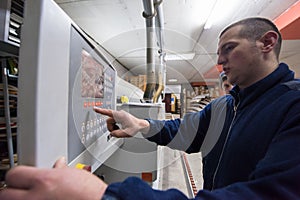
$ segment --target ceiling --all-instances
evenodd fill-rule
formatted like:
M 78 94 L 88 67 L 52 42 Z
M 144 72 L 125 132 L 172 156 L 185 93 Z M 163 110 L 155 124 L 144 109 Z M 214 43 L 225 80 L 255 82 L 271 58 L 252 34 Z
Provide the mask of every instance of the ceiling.
M 218 72 L 215 66 L 217 57 L 216 52 L 219 32 L 230 23 L 243 18 L 253 16 L 260 16 L 267 17 L 273 20 L 277 18 L 289 8 L 299 1 L 297 0 L 209 0 L 163 0 L 164 38 L 164 46 L 167 54 L 195 54 L 192 60 L 167 61 L 167 80 L 175 77 L 178 81 L 176 84 L 187 82 L 197 82 L 209 79 L 217 79 Z M 55 0 L 62 9 L 86 32 L 108 51 L 122 64 L 135 75 L 142 74 L 146 74 L 146 69 L 145 65 L 146 61 L 145 54 L 146 41 L 145 20 L 142 16 L 144 9 L 142 0 Z M 300 34 L 299 32 L 290 40 L 285 40 L 282 48 L 281 60 L 292 66 L 298 66 L 293 68 L 300 76 L 300 61 L 299 57 L 300 53 Z M 209 17 L 214 13 L 218 6 L 222 7 L 222 11 L 218 11 L 216 17 L 215 21 L 210 29 L 204 29 L 204 26 Z M 209 78 L 207 74 L 215 74 Z M 286 31 L 289 34 L 291 29 Z

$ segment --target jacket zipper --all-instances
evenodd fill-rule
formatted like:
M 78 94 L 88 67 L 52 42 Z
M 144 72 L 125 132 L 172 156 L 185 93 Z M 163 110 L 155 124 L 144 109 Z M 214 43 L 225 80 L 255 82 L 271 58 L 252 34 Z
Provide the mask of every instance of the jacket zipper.
M 225 149 L 225 147 L 228 141 L 229 135 L 231 131 L 234 121 L 236 117 L 237 109 L 239 105 L 240 102 L 237 102 L 239 103 L 235 106 L 234 107 L 234 116 L 232 120 L 228 131 L 227 134 L 224 144 L 222 148 L 222 151 L 219 158 L 218 163 L 213 176 L 212 187 L 212 191 L 215 187 L 215 181 L 217 173 L 219 169 L 220 165 Z

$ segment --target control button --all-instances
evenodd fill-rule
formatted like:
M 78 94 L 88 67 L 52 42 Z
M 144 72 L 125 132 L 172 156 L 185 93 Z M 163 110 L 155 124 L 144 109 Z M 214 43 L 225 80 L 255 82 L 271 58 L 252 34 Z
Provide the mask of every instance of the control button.
M 81 141 L 84 145 L 85 141 L 85 135 L 83 133 L 81 140 Z
M 85 123 L 83 121 L 81 128 L 81 132 L 84 133 L 85 131 Z
M 91 166 L 90 165 L 86 165 L 81 163 L 77 163 L 75 167 L 75 168 L 79 169 L 83 169 L 88 171 L 91 172 Z

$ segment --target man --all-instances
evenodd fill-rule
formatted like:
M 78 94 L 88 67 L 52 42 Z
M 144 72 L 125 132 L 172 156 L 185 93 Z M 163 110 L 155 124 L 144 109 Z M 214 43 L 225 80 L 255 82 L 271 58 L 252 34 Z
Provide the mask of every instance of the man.
M 300 92 L 300 83 L 294 80 L 294 73 L 288 69 L 288 65 L 278 62 L 281 43 L 280 33 L 271 21 L 261 18 L 249 18 L 238 22 L 226 28 L 220 35 L 218 47 L 218 64 L 223 65 L 223 69 L 228 78 L 229 82 L 235 85 L 230 95 L 226 95 L 214 101 L 198 113 L 187 114 L 183 120 L 177 119 L 168 121 L 146 120 L 136 118 L 126 112 L 95 108 L 96 112 L 110 116 L 106 124 L 114 137 L 129 137 L 141 131 L 145 138 L 158 144 L 184 150 L 189 153 L 204 151 L 203 167 L 204 181 L 204 190 L 199 190 L 196 199 L 300 199 Z M 107 185 L 94 176 L 80 170 L 67 168 L 63 160 L 58 160 L 54 169 L 38 169 L 30 167 L 21 166 L 9 171 L 6 180 L 8 187 L 0 192 L 0 200 L 29 199 L 100 199 L 104 195 L 104 199 L 188 199 L 180 191 L 173 189 L 165 191 L 154 190 L 138 178 L 128 178 L 124 182 Z M 122 124 L 122 128 L 116 128 L 115 122 Z
M 226 75 L 223 71 L 220 75 L 220 77 L 221 87 L 225 93 L 226 94 L 230 94 L 230 91 L 233 87 L 233 85 L 229 83 Z

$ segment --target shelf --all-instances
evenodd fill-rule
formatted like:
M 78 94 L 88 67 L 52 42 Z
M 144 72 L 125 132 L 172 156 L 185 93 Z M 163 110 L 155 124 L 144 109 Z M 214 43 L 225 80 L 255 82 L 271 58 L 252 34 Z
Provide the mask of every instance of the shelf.
M 213 82 L 209 81 L 205 82 L 192 82 L 191 85 L 192 87 L 207 86 L 214 86 L 218 85 L 218 83 L 214 81 Z
M 18 47 L 6 42 L 0 41 L 0 56 L 6 56 L 1 59 L 1 64 L 2 72 L 1 77 L 2 82 L 0 85 L 0 99 L 1 103 L 0 110 L 0 122 L 4 121 L 3 118 L 5 118 L 5 123 L 1 123 L 0 130 L 0 142 L 7 142 L 7 158 L 1 158 L 0 165 L 0 170 L 5 171 L 14 166 L 16 162 L 16 156 L 13 155 L 16 150 L 15 145 L 17 137 L 16 131 L 17 127 L 17 123 L 12 123 L 12 117 L 16 119 L 17 111 L 17 93 L 18 89 L 15 86 L 9 85 L 10 80 L 9 80 L 7 67 L 8 63 L 7 64 L 7 59 L 11 59 L 12 56 L 16 57 L 19 51 Z M 1 155 L 4 155 L 5 152 L 1 152 Z M 3 179 L 3 177 L 0 173 L 0 178 Z
M 6 123 L 6 121 L 5 117 L 1 117 L 0 115 L 0 125 Z M 11 123 L 16 123 L 17 121 L 17 117 L 11 117 L 11 121 L 10 119 Z
M 10 168 L 10 163 L 9 158 L 2 158 L 2 160 L 0 160 L 0 170 L 5 170 L 5 171 L 10 169 L 11 167 Z M 17 156 L 15 153 L 13 157 L 14 161 L 14 166 L 18 165 L 17 164 Z
M 12 57 L 10 56 L 17 57 L 19 54 L 19 47 L 17 46 L 4 41 L 0 41 L 0 57 Z

